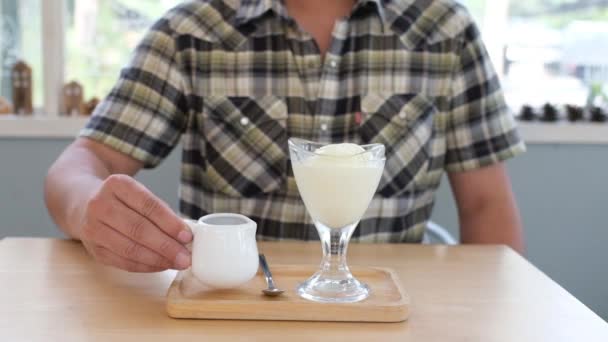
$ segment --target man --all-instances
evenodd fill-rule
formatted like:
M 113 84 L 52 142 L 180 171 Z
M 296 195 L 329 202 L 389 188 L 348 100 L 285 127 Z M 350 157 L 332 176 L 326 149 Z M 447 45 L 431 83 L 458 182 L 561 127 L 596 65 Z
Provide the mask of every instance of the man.
M 521 225 L 502 161 L 525 150 L 508 113 L 498 82 L 475 25 L 463 8 L 450 0 L 283 0 L 202 0 L 189 2 L 171 11 L 151 28 L 107 99 L 101 103 L 87 126 L 50 169 L 46 184 L 46 201 L 53 218 L 66 234 L 83 242 L 90 254 L 100 262 L 135 272 L 154 272 L 170 268 L 185 269 L 192 260 L 185 246 L 193 237 L 171 208 L 131 177 L 144 167 L 156 167 L 180 141 L 183 149 L 179 211 L 185 216 L 195 218 L 211 212 L 238 212 L 257 220 L 259 239 L 314 239 L 318 238 L 297 190 L 288 158 L 287 139 L 292 136 L 320 142 L 384 143 L 387 148 L 387 163 L 380 187 L 353 239 L 371 242 L 420 242 L 434 202 L 434 194 L 446 170 L 458 205 L 462 243 L 504 243 L 522 252 Z

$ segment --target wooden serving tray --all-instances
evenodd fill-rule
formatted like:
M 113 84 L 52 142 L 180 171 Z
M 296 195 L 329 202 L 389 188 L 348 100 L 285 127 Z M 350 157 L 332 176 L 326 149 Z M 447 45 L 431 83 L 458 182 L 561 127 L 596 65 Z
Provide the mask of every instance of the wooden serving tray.
M 305 280 L 315 272 L 316 268 L 311 266 L 273 265 L 272 270 L 277 286 L 287 291 L 281 296 L 272 298 L 263 295 L 261 290 L 267 286 L 261 272 L 248 283 L 238 289 L 226 290 L 210 290 L 198 281 L 189 270 L 179 272 L 169 289 L 167 296 L 167 311 L 170 317 L 176 318 L 199 319 L 264 320 L 303 321 L 383 322 L 402 322 L 408 319 L 410 299 L 399 284 L 396 274 L 391 269 L 377 268 L 354 268 L 353 274 L 360 280 L 370 286 L 372 292 L 369 298 L 361 302 L 348 304 L 318 303 L 302 299 L 295 292 L 297 285 Z

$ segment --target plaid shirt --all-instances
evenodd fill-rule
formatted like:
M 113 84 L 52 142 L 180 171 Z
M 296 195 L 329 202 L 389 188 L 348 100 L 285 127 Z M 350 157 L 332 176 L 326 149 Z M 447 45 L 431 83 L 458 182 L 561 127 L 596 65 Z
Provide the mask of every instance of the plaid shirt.
M 435 194 L 443 173 L 471 170 L 502 161 L 525 150 L 504 101 L 498 80 L 476 27 L 466 10 L 451 0 L 359 0 L 350 16 L 338 21 L 333 32 L 333 41 L 325 57 L 321 56 L 313 38 L 297 26 L 280 0 L 209 0 L 189 1 L 174 9 L 157 22 L 142 41 L 112 92 L 100 105 L 81 135 L 105 144 L 152 167 L 160 163 L 181 140 L 182 151 L 180 210 L 184 216 L 196 218 L 212 212 L 233 212 L 245 214 L 258 222 L 258 238 L 263 239 L 318 239 L 317 234 L 298 192 L 289 160 L 287 141 L 290 136 L 321 142 L 384 143 L 388 149 L 386 167 L 377 193 L 353 237 L 354 241 L 379 242 L 420 242 L 431 214 Z

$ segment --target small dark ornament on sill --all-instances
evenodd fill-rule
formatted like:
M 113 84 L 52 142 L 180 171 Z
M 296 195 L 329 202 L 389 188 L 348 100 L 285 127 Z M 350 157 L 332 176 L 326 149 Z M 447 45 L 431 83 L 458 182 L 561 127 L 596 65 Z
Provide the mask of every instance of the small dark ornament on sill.
M 518 118 L 523 121 L 532 121 L 536 120 L 537 116 L 532 107 L 527 105 L 524 105 L 521 110 Z
M 2 97 L 0 97 L 0 115 L 5 114 L 11 114 L 13 111 L 12 106 L 8 100 L 7 100 Z
M 99 103 L 100 102 L 98 98 L 94 97 L 89 101 L 83 104 L 83 108 L 82 115 L 88 116 L 92 115 L 92 114 Z
M 543 107 L 543 114 L 541 118 L 541 121 L 548 122 L 554 122 L 558 121 L 559 117 L 558 116 L 558 111 L 553 105 L 546 103 Z
M 13 108 L 16 115 L 30 115 L 33 113 L 32 96 L 33 89 L 32 82 L 32 68 L 23 61 L 18 61 L 13 67 L 11 71 L 11 76 L 13 100 Z
M 82 85 L 76 81 L 72 81 L 63 87 L 62 112 L 68 116 L 77 116 L 83 114 L 84 90 Z
M 604 110 L 600 107 L 594 107 L 590 110 L 591 116 L 591 120 L 592 122 L 601 123 L 608 121 L 608 116 Z
M 584 113 L 585 113 L 583 108 L 575 105 L 566 105 L 566 109 L 568 120 L 572 122 L 575 122 L 584 120 Z

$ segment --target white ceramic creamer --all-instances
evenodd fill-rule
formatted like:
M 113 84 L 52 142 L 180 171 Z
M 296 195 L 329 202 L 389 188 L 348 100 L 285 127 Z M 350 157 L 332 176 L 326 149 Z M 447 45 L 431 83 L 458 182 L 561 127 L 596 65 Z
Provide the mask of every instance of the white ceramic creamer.
M 202 283 L 213 288 L 233 288 L 243 285 L 254 277 L 257 272 L 259 264 L 256 236 L 257 224 L 246 216 L 235 214 L 225 214 L 221 213 L 204 216 L 197 221 L 186 220 L 193 233 L 194 238 L 192 246 L 192 274 Z

